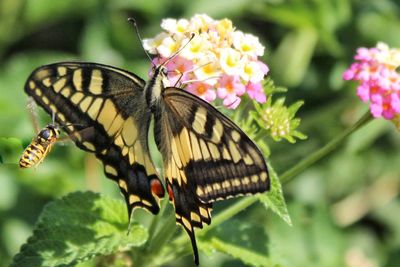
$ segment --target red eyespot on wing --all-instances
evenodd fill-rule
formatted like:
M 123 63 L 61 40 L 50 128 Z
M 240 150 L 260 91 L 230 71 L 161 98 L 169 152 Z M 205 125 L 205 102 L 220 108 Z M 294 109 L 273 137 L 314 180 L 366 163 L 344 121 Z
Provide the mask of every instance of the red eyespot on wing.
M 151 192 L 161 198 L 164 196 L 164 189 L 161 183 L 158 179 L 152 179 L 150 183 L 151 188 Z
M 168 184 L 167 187 L 168 194 L 169 196 L 169 200 L 172 202 L 174 200 L 174 196 L 173 191 L 170 184 Z

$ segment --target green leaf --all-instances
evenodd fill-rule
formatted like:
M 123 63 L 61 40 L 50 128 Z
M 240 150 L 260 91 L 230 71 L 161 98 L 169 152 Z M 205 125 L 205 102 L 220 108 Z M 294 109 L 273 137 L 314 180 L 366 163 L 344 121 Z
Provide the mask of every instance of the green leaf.
M 98 255 L 108 255 L 117 252 L 129 250 L 130 248 L 140 246 L 146 242 L 148 235 L 147 231 L 143 226 L 136 224 L 132 225 L 129 235 L 127 233 L 128 220 L 127 216 L 126 207 L 123 202 L 92 192 L 76 192 L 66 196 L 47 205 L 44 209 L 35 227 L 33 235 L 28 239 L 27 243 L 22 246 L 21 250 L 14 258 L 11 266 L 71 266 L 91 258 Z
M 249 223 L 243 223 L 243 221 L 235 220 L 231 220 L 223 224 L 208 233 L 203 240 L 198 243 L 203 251 L 218 251 L 230 255 L 235 258 L 250 266 L 273 266 L 268 257 L 266 256 L 268 252 L 267 243 L 264 241 L 268 239 L 263 226 Z
M 279 178 L 274 170 L 269 163 L 269 173 L 271 181 L 271 191 L 265 194 L 260 194 L 258 197 L 261 202 L 265 205 L 265 207 L 269 208 L 281 218 L 288 224 L 292 226 L 291 218 L 288 212 L 287 208 L 283 194 L 281 184 Z

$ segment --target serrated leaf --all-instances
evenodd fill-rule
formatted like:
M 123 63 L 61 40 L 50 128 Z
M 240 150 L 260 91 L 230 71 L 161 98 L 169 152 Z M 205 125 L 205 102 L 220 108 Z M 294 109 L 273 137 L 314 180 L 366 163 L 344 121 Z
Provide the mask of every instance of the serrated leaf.
M 285 201 L 281 185 L 279 178 L 274 170 L 270 164 L 269 166 L 269 171 L 271 182 L 271 191 L 266 194 L 260 194 L 258 197 L 260 201 L 264 204 L 266 208 L 269 208 L 281 218 L 288 224 L 292 226 L 291 220 Z
M 265 241 L 267 238 L 264 228 L 260 225 L 245 223 L 242 221 L 234 220 L 230 220 L 229 223 L 225 223 L 210 232 L 199 244 L 201 249 L 209 252 L 214 251 L 218 251 L 230 255 L 235 258 L 250 266 L 272 266 L 271 260 L 267 257 L 268 249 Z
M 21 250 L 14 258 L 11 266 L 72 266 L 80 262 L 88 260 L 98 255 L 108 255 L 112 253 L 128 250 L 129 248 L 140 246 L 145 243 L 148 237 L 147 231 L 143 226 L 136 224 L 132 225 L 129 235 L 127 233 L 128 220 L 127 216 L 126 207 L 123 202 L 92 192 L 76 192 L 50 203 L 45 207 L 36 224 L 33 235 L 28 240 L 21 248 Z

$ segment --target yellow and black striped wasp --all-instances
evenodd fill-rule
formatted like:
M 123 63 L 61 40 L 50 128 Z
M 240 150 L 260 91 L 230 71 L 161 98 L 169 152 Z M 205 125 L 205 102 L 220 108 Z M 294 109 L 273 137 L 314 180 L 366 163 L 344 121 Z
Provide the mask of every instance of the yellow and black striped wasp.
M 29 98 L 28 107 L 29 111 L 31 115 L 32 122 L 35 129 L 38 134 L 34 137 L 30 144 L 26 147 L 20 158 L 19 163 L 20 168 L 30 168 L 37 165 L 41 163 L 50 151 L 54 143 L 59 139 L 60 135 L 60 128 L 55 123 L 55 114 L 53 114 L 52 122 L 42 129 L 39 130 L 37 117 L 36 116 L 36 106 L 34 102 Z
M 60 131 L 59 127 L 53 124 L 48 124 L 46 127 L 40 130 L 36 137 L 34 137 L 31 143 L 27 146 L 22 155 L 20 159 L 19 164 L 20 168 L 29 168 L 40 164 L 50 151 L 52 146 L 58 139 L 60 135 Z
M 37 107 L 35 103 L 32 98 L 29 98 L 28 103 L 28 109 L 31 116 L 32 122 L 37 134 L 32 140 L 30 144 L 26 147 L 22 154 L 20 158 L 19 163 L 20 168 L 30 168 L 36 166 L 41 163 L 50 151 L 55 142 L 64 142 L 70 139 L 74 140 L 73 134 L 65 137 L 60 137 L 62 127 L 71 126 L 73 124 L 64 125 L 60 126 L 55 123 L 55 113 L 52 114 L 52 123 L 48 124 L 44 128 L 40 129 L 37 116 Z M 78 132 L 82 135 L 87 134 L 85 135 L 93 134 L 93 127 L 89 127 L 82 130 Z M 74 124 L 74 126 L 79 126 L 78 124 Z

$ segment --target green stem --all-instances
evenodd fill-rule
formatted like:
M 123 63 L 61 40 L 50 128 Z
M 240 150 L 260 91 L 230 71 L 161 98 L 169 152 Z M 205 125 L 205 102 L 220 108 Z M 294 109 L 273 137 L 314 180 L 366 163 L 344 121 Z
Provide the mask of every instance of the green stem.
M 165 211 L 168 204 L 168 202 L 164 199 L 161 203 L 161 209 L 158 215 L 157 216 L 153 216 L 153 218 L 148 231 L 149 233 L 148 241 L 151 247 L 151 243 L 153 242 L 153 238 L 158 227 L 158 223 L 160 222 L 160 218 L 163 216 L 164 212 Z
M 156 234 L 153 234 L 151 240 L 149 240 L 149 244 L 144 252 L 144 256 L 142 257 L 146 258 L 146 261 L 139 262 L 141 263 L 143 262 L 147 262 L 146 266 L 152 266 L 152 263 L 154 259 L 154 254 L 161 250 L 165 243 L 169 241 L 172 236 L 175 232 L 175 217 L 171 214 L 166 217 L 165 217 L 163 221 L 163 225 L 159 228 Z M 165 206 L 169 205 L 168 204 L 167 201 L 164 202 Z M 166 209 L 165 207 L 164 210 Z
M 147 242 L 148 244 L 144 249 L 139 251 L 136 255 L 135 264 L 138 266 L 151 266 L 147 263 L 152 262 L 152 251 L 158 251 L 160 245 L 164 244 L 171 236 L 173 232 L 171 234 L 165 234 L 168 233 L 168 229 L 172 229 L 169 218 L 173 216 L 169 216 L 168 218 L 163 218 L 163 224 L 160 230 L 159 224 L 160 220 L 163 216 L 168 205 L 168 199 L 163 199 L 161 203 L 161 210 L 157 216 L 153 216 L 153 219 L 148 229 L 149 235 Z M 151 257 L 149 260 L 149 256 Z
M 301 161 L 293 167 L 279 176 L 282 184 L 287 182 L 291 180 L 295 177 L 300 173 L 319 160 L 324 157 L 331 152 L 341 144 L 350 135 L 354 132 L 359 129 L 372 119 L 369 109 L 354 125 L 347 129 L 337 136 L 324 146 L 312 154 L 308 157 Z
M 346 140 L 349 135 L 359 129 L 368 122 L 369 122 L 372 118 L 368 110 L 353 126 L 347 129 L 342 133 L 318 150 L 305 159 L 300 162 L 280 176 L 281 183 L 285 183 L 293 179 L 297 175 L 328 154 L 338 147 L 339 144 Z M 254 203 L 258 200 L 257 196 L 250 196 L 242 199 L 218 214 L 213 220 L 213 224 L 206 228 L 199 234 L 203 234 L 216 226 L 221 223 L 232 217 L 238 213 L 242 210 L 248 207 Z

